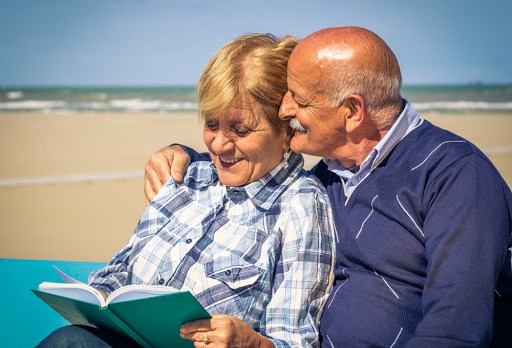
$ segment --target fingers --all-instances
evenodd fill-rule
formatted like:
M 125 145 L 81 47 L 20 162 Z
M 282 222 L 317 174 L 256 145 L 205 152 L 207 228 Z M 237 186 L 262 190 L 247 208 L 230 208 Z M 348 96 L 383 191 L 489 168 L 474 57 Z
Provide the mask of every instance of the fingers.
M 198 347 L 202 348 L 206 347 L 209 348 L 215 346 L 219 346 L 212 340 L 211 339 L 211 332 L 198 332 L 193 335 L 192 340 L 194 344 L 194 347 Z
M 145 166 L 145 180 L 144 191 L 147 203 L 148 202 L 152 201 L 158 192 L 169 179 L 172 173 L 173 180 L 178 183 L 182 182 L 185 173 L 190 163 L 190 158 L 186 151 L 179 145 L 172 145 L 162 148 L 153 154 L 152 154 Z
M 186 335 L 190 335 L 190 336 L 197 332 L 201 332 L 210 331 L 213 329 L 212 326 L 212 319 L 201 319 L 193 321 L 183 324 L 180 328 L 180 334 Z
M 195 347 L 203 347 L 213 342 L 213 335 L 211 319 L 202 319 L 183 324 L 180 329 L 180 336 L 185 339 L 193 341 Z
M 152 165 L 148 162 L 145 167 L 144 186 L 144 193 L 148 202 L 151 202 L 166 181 L 162 182 L 157 173 L 155 169 L 155 164 Z M 168 167 L 167 171 L 170 173 L 170 169 Z M 154 162 L 154 160 L 150 159 L 150 162 Z M 156 155 L 152 155 L 152 157 Z M 167 163 L 167 161 L 164 162 Z
M 248 324 L 239 319 L 228 315 L 219 314 L 213 314 L 211 319 L 207 319 L 199 320 L 187 323 L 180 327 L 180 337 L 193 341 L 195 347 L 202 347 L 206 346 L 215 348 L 222 347 L 246 346 L 251 347 L 257 346 L 260 335 L 253 330 Z
M 222 343 L 217 340 L 213 331 L 199 331 L 201 332 L 196 332 L 192 334 L 188 337 L 181 336 L 182 338 L 186 338 L 190 340 L 194 343 L 194 347 L 201 348 L 207 347 L 208 348 L 215 348 L 226 347 L 226 345 Z
M 153 200 L 157 193 L 168 180 L 170 176 L 174 153 L 175 150 L 168 146 L 167 146 L 152 154 L 145 166 L 144 183 L 144 195 L 145 193 L 147 203 Z
M 151 185 L 149 180 L 145 178 L 144 181 L 144 192 L 146 199 L 146 205 L 147 205 L 153 200 L 156 195 L 156 193 L 153 189 Z
M 183 181 L 184 174 L 186 171 L 190 163 L 190 158 L 186 151 L 182 147 L 178 145 L 173 145 L 169 147 L 173 152 L 173 156 L 172 161 L 169 162 L 169 166 L 171 169 L 171 174 L 175 182 L 180 183 Z

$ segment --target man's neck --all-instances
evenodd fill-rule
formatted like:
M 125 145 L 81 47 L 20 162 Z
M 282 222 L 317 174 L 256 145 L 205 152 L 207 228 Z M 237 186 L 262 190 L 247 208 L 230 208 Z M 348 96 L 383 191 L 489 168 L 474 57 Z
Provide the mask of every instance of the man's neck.
M 348 156 L 338 157 L 334 158 L 345 168 L 349 170 L 359 167 L 362 163 L 372 151 L 375 146 L 381 141 L 390 129 L 375 132 L 372 136 L 365 137 L 357 144 L 353 143 L 350 145 L 351 149 L 348 151 Z M 347 153 L 347 151 L 345 151 L 345 156 Z M 346 147 L 347 145 L 343 146 Z

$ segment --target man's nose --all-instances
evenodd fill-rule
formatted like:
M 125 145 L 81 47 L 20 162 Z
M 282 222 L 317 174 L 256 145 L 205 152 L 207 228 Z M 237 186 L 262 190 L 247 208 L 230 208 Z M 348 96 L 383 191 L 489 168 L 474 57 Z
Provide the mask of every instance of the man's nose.
M 292 97 L 291 92 L 288 91 L 284 96 L 281 103 L 278 115 L 280 119 L 284 120 L 288 120 L 294 117 L 295 117 L 296 112 L 295 111 L 295 102 Z

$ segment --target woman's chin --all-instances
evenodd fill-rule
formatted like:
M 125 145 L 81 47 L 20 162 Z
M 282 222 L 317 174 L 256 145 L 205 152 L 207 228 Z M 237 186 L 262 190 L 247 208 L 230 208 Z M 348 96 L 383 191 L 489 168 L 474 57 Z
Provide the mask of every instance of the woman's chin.
M 241 180 L 242 179 L 232 178 L 224 178 L 220 175 L 219 174 L 219 179 L 221 183 L 225 186 L 230 187 L 237 187 L 244 186 L 246 183 Z
M 217 166 L 217 170 L 220 182 L 226 186 L 232 187 L 236 187 L 246 185 L 248 180 L 247 176 L 241 174 L 234 170 L 233 165 L 229 168 L 221 167 Z

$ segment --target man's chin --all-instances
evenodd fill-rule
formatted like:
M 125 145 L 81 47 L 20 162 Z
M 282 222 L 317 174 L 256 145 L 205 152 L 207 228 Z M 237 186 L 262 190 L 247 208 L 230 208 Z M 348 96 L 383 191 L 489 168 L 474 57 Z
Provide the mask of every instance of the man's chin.
M 293 152 L 298 153 L 303 153 L 303 152 L 307 147 L 305 142 L 304 139 L 299 139 L 299 138 L 296 133 L 291 139 L 290 143 L 290 147 Z
M 307 142 L 307 138 L 305 137 L 302 138 L 294 136 L 291 140 L 290 145 L 291 150 L 296 153 L 299 153 L 305 155 L 309 155 L 319 157 L 325 157 L 324 154 L 318 153 L 316 148 Z

